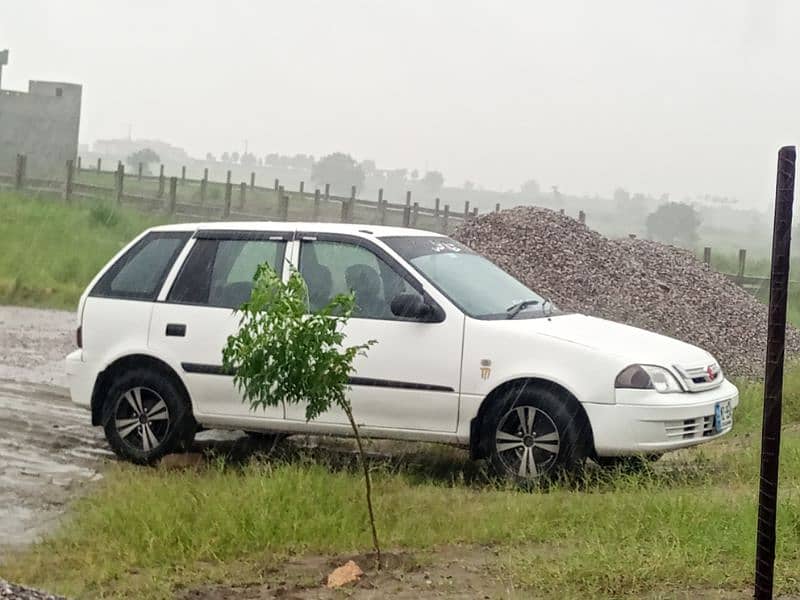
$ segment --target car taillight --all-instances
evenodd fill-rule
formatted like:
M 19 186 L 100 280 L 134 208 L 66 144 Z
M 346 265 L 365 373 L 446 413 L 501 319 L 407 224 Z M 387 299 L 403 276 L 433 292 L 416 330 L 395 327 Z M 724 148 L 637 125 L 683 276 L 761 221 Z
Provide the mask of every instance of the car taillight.
M 76 330 L 76 343 L 78 348 L 82 350 L 82 326 L 78 326 Z

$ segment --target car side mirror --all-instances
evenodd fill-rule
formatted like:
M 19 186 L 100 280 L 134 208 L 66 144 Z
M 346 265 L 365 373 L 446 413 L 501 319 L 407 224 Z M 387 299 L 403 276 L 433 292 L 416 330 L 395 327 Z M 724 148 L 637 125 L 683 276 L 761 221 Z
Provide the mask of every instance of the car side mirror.
M 399 317 L 428 322 L 435 322 L 443 320 L 440 309 L 427 302 L 418 294 L 399 294 L 392 299 L 390 306 L 392 314 Z

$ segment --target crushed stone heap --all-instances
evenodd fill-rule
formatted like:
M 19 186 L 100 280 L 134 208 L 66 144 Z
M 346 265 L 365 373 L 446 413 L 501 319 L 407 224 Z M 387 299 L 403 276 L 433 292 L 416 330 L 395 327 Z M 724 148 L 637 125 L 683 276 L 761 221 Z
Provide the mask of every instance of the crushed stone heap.
M 639 239 L 610 240 L 573 219 L 551 210 L 537 207 L 517 207 L 477 218 L 460 226 L 453 237 L 487 257 L 563 310 L 591 315 L 655 331 L 704 348 L 715 356 L 730 376 L 763 377 L 767 330 L 767 308 L 749 293 L 710 268 L 687 250 Z M 787 355 L 800 351 L 800 334 L 791 326 L 787 331 Z

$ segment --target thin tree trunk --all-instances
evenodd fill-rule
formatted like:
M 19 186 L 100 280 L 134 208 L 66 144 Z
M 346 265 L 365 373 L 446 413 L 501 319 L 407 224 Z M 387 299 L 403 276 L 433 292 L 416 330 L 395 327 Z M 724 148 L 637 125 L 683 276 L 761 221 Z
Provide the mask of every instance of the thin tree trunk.
M 371 481 L 364 451 L 358 427 L 353 416 L 351 407 L 348 404 L 344 409 L 355 435 L 361 463 L 363 468 L 366 491 L 366 498 L 368 509 L 374 547 L 377 555 L 377 570 L 381 570 L 382 566 L 381 552 L 377 534 L 371 496 Z

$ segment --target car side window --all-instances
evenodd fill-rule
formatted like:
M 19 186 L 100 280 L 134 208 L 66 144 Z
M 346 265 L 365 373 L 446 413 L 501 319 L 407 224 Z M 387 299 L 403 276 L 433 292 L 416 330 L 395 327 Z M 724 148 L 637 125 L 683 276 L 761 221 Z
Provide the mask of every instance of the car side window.
M 399 294 L 418 294 L 399 273 L 369 249 L 350 242 L 322 241 L 303 240 L 300 251 L 299 270 L 308 287 L 310 310 L 318 310 L 325 306 L 335 295 L 352 292 L 355 294 L 356 306 L 353 316 L 357 318 L 370 318 L 392 320 L 404 320 L 391 313 L 391 300 Z
M 105 273 L 91 291 L 90 295 L 111 298 L 145 300 L 154 300 L 158 294 L 168 271 L 192 233 L 189 232 L 154 232 L 145 236 L 128 251 Z
M 283 266 L 286 243 L 281 240 L 241 240 L 197 239 L 168 296 L 168 302 L 195 304 L 226 308 L 237 308 L 250 298 L 255 272 L 260 264 L 267 263 L 280 274 Z

